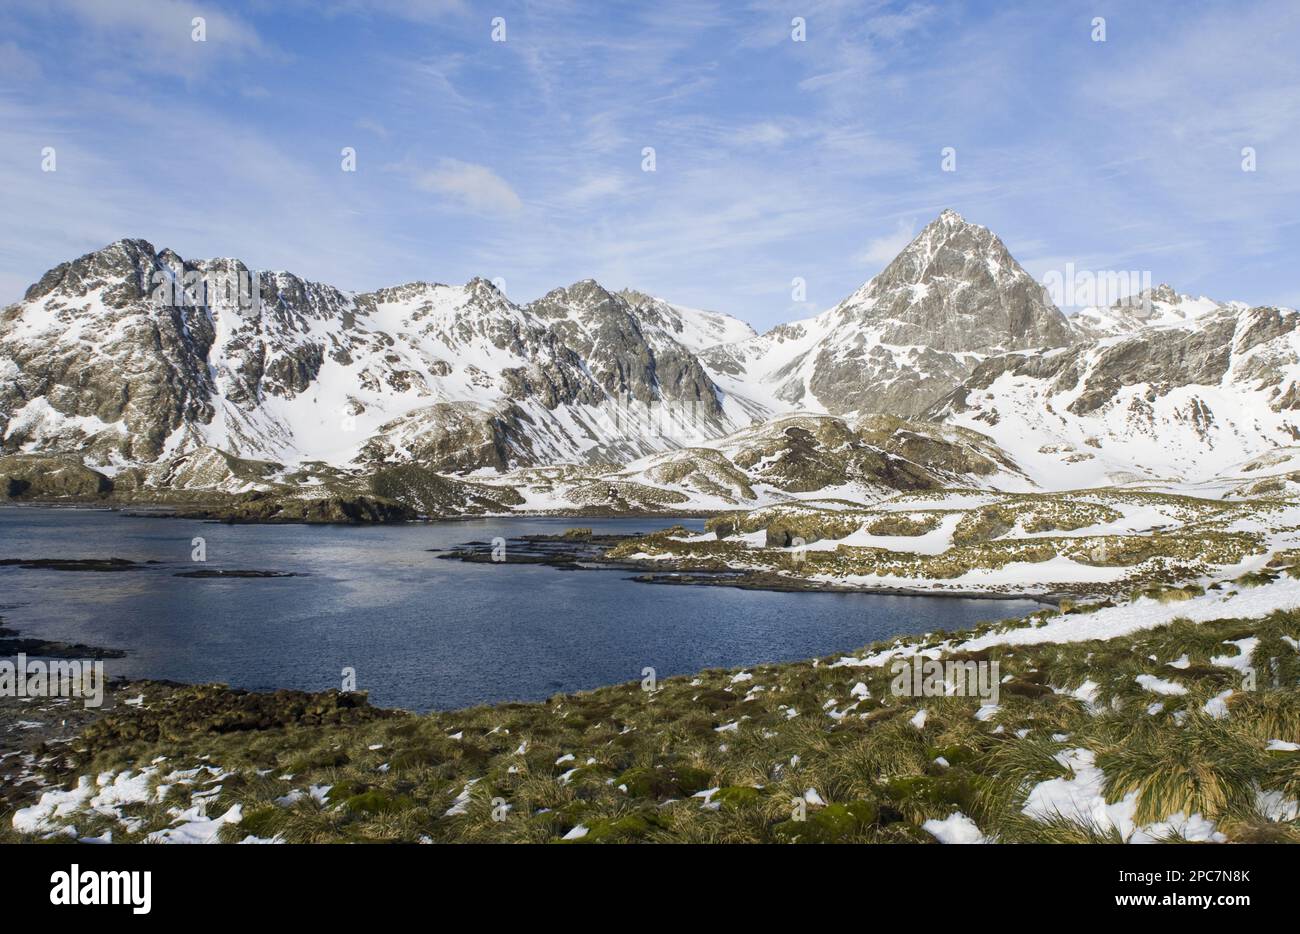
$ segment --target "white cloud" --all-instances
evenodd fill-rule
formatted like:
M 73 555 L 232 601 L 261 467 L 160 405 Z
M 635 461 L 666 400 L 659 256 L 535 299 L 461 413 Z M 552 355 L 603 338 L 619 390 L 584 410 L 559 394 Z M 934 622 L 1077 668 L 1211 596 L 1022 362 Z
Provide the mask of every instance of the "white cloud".
M 522 208 L 521 199 L 507 182 L 486 166 L 452 159 L 443 159 L 437 168 L 418 175 L 415 180 L 416 187 L 426 191 L 442 194 L 461 207 L 476 213 L 516 213 Z
M 616 196 L 626 188 L 624 177 L 616 174 L 605 174 L 589 178 L 568 192 L 567 199 L 571 204 L 577 206 Z
M 270 54 L 271 49 L 249 22 L 234 14 L 222 11 L 215 4 L 185 0 L 71 0 L 13 0 L 7 13 L 23 7 L 83 28 L 86 33 L 65 39 L 62 44 L 75 46 L 77 56 L 111 63 L 116 71 L 126 67 L 145 72 L 173 74 L 188 77 L 223 59 Z M 196 42 L 192 37 L 195 17 L 203 17 L 206 33 L 206 41 Z
M 366 130 L 383 139 L 387 139 L 390 134 L 386 126 L 376 120 L 368 118 L 363 118 L 357 121 L 356 126 L 360 129 Z
M 770 121 L 744 126 L 735 131 L 733 139 L 736 144 L 742 146 L 756 145 L 775 146 L 783 143 L 789 138 L 789 134 L 782 126 Z
M 883 267 L 893 260 L 914 237 L 915 224 L 913 220 L 899 219 L 893 232 L 873 239 L 859 255 L 857 261 L 865 265 Z

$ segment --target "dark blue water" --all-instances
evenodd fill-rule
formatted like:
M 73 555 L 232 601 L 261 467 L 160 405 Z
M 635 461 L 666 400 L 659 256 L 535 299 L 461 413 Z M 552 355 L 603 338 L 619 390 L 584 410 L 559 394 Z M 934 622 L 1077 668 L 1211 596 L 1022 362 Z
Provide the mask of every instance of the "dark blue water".
M 442 561 L 426 550 L 500 536 L 559 532 L 577 523 L 610 532 L 649 531 L 677 520 L 500 519 L 369 527 L 232 525 L 163 518 L 135 518 L 108 511 L 0 506 L 0 558 L 124 558 L 164 562 L 149 570 L 109 573 L 0 568 L 0 616 L 27 636 L 124 649 L 129 657 L 105 662 L 108 674 L 198 682 L 217 681 L 248 689 L 338 689 L 344 666 L 356 669 L 357 683 L 378 704 L 425 711 L 507 700 L 538 700 L 553 694 L 640 679 L 642 668 L 653 667 L 659 676 L 846 652 L 889 635 L 955 628 L 1029 612 L 1030 602 L 746 591 L 732 588 L 638 584 L 616 571 L 574 572 L 546 567 Z M 173 574 L 201 567 L 293 571 L 307 576 L 279 579 L 186 579 Z M 190 563 L 194 536 L 206 539 L 207 564 Z M 701 520 L 681 523 L 699 530 Z

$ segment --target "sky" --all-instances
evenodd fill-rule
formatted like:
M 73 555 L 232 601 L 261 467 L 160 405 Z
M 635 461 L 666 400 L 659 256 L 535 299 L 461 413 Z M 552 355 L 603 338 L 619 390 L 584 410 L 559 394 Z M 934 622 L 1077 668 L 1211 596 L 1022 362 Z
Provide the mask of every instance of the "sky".
M 1066 270 L 1140 272 L 1185 292 L 1258 304 L 1300 305 L 1300 6 L 1294 0 L 1222 2 L 843 2 L 839 0 L 473 3 L 468 0 L 5 0 L 0 18 L 0 305 L 16 300 L 47 268 L 128 236 L 193 257 L 237 256 L 254 269 L 284 269 L 349 290 L 365 290 L 417 280 L 460 284 L 477 275 L 496 280 L 520 303 L 585 277 L 736 315 L 760 330 L 831 307 L 876 273 L 944 207 L 992 229 L 1037 278 Z

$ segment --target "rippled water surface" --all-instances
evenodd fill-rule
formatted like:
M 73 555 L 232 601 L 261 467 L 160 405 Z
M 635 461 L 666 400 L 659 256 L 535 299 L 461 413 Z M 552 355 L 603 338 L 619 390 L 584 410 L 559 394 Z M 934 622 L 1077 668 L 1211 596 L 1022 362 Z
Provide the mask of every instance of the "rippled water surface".
M 517 518 L 369 527 L 230 525 L 164 518 L 140 518 L 99 510 L 0 507 L 0 558 L 124 558 L 161 563 L 145 570 L 108 573 L 0 568 L 0 615 L 23 635 L 124 649 L 129 657 L 107 662 L 108 673 L 194 682 L 219 681 L 243 688 L 338 689 L 343 667 L 356 669 L 358 685 L 378 704 L 419 710 L 446 709 L 511 699 L 536 700 L 557 693 L 638 679 L 647 665 L 663 677 L 714 667 L 729 667 L 847 652 L 884 636 L 964 626 L 1028 612 L 1034 606 L 1025 601 L 746 591 L 732 588 L 638 584 L 619 571 L 562 571 L 543 566 L 472 564 L 439 559 L 430 550 L 500 536 L 559 532 L 577 523 L 573 519 Z M 193 579 L 173 576 L 196 567 L 290 571 L 304 576 L 278 579 Z M 649 531 L 677 520 L 580 520 L 602 532 Z M 207 564 L 191 563 L 192 538 L 206 539 Z M 702 520 L 681 520 L 687 527 L 701 529 Z

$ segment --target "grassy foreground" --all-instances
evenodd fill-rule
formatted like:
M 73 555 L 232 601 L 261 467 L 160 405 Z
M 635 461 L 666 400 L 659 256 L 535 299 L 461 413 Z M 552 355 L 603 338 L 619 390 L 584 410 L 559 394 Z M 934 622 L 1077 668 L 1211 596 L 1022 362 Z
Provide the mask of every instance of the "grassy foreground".
M 67 840 L 110 833 L 114 842 L 140 841 L 185 821 L 212 820 L 215 839 L 308 842 L 595 842 L 934 842 L 933 824 L 960 812 L 984 838 L 1007 842 L 1120 842 L 1118 828 L 1077 814 L 1025 813 L 1026 800 L 1039 783 L 1078 781 L 1078 749 L 1093 753 L 1106 802 L 1127 802 L 1138 827 L 1199 813 L 1228 841 L 1300 842 L 1294 803 L 1300 793 L 1300 723 L 1300 612 L 1277 612 L 1264 619 L 1174 623 L 1109 641 L 994 647 L 962 658 L 1000 664 L 1000 702 L 995 708 L 972 697 L 909 697 L 891 693 L 891 667 L 837 664 L 834 658 L 664 679 L 650 692 L 636 682 L 534 703 L 514 703 L 420 716 L 371 708 L 354 695 L 247 694 L 216 686 L 143 686 L 144 703 L 110 712 L 38 762 L 50 787 L 73 788 L 79 776 L 147 775 L 145 800 L 68 810 L 27 835 L 16 831 L 11 813 L 0 817 L 0 840 Z M 1150 831 L 1156 839 L 1180 839 L 1177 820 Z M 1241 667 L 1249 662 L 1259 674 L 1253 689 L 1242 690 Z M 919 648 L 953 644 L 953 636 L 933 633 Z

